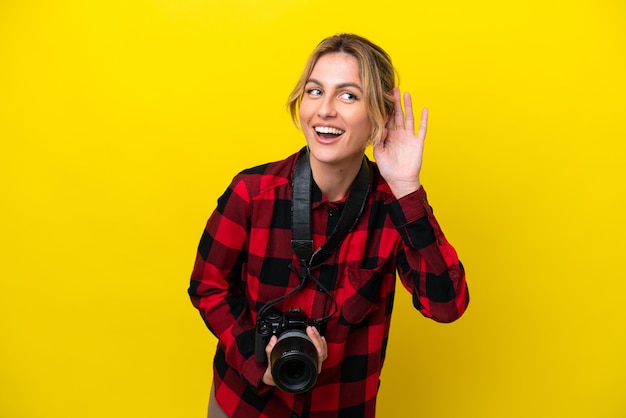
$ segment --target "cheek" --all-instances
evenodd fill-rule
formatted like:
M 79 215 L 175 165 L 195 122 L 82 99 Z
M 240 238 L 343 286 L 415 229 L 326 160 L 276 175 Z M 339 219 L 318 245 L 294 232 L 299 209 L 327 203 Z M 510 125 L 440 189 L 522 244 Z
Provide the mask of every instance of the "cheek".
M 306 128 L 310 125 L 311 117 L 311 110 L 310 106 L 308 106 L 301 104 L 298 111 L 299 126 L 301 131 L 304 135 L 308 142 L 310 140 L 309 136 L 311 132 L 311 130 Z
M 358 124 L 364 128 L 367 127 L 371 127 L 370 117 L 365 107 L 363 105 L 353 109 L 352 110 L 350 117 L 353 122 L 354 123 Z
M 303 100 L 302 100 L 299 106 L 298 114 L 301 121 L 305 121 L 306 119 L 310 118 L 312 111 L 312 107 L 309 101 L 305 99 Z
M 368 139 L 372 131 L 373 126 L 368 115 L 366 114 L 361 113 L 353 119 L 354 123 L 354 125 L 359 127 L 359 131 L 363 134 L 368 136 Z

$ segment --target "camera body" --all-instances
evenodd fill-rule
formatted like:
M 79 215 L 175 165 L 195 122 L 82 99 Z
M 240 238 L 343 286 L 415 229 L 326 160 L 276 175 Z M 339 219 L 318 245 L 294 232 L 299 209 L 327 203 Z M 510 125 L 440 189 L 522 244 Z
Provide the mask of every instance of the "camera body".
M 276 335 L 278 339 L 270 355 L 270 365 L 276 386 L 287 392 L 294 393 L 302 393 L 307 391 L 316 383 L 318 372 L 318 353 L 312 341 L 306 333 L 306 327 L 316 325 L 298 308 L 292 308 L 283 315 L 273 313 L 258 318 L 255 335 L 255 357 L 260 362 L 265 362 L 267 358 L 265 349 L 272 336 Z

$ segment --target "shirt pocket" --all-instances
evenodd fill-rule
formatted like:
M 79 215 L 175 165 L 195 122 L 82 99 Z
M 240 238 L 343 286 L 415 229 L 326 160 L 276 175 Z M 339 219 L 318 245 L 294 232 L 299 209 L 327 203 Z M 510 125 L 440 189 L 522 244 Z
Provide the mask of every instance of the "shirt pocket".
M 348 265 L 345 272 L 348 280 L 344 280 L 344 302 L 341 308 L 340 322 L 350 325 L 358 324 L 364 320 L 368 314 L 379 308 L 380 298 L 380 289 L 384 276 L 381 268 L 371 269 L 361 269 Z

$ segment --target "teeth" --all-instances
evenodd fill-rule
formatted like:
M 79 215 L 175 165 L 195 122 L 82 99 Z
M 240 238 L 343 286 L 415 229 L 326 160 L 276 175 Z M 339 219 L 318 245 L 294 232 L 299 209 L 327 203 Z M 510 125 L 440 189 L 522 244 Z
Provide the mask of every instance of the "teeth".
M 344 133 L 344 131 L 336 128 L 331 127 L 317 126 L 319 127 L 315 127 L 315 131 L 320 134 L 329 134 L 340 135 Z

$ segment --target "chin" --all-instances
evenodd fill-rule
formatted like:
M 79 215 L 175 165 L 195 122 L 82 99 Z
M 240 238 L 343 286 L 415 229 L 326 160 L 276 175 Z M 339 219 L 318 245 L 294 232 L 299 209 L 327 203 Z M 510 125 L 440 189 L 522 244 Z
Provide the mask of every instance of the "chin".
M 337 147 L 316 144 L 313 146 L 309 146 L 310 157 L 323 164 L 350 164 L 354 161 L 359 161 L 359 165 L 365 150 L 357 152 L 349 153 Z
M 309 145 L 309 152 L 312 158 L 320 162 L 327 163 L 333 163 L 338 161 L 341 159 L 339 153 L 330 146 L 326 145 L 312 144 L 314 145 Z

